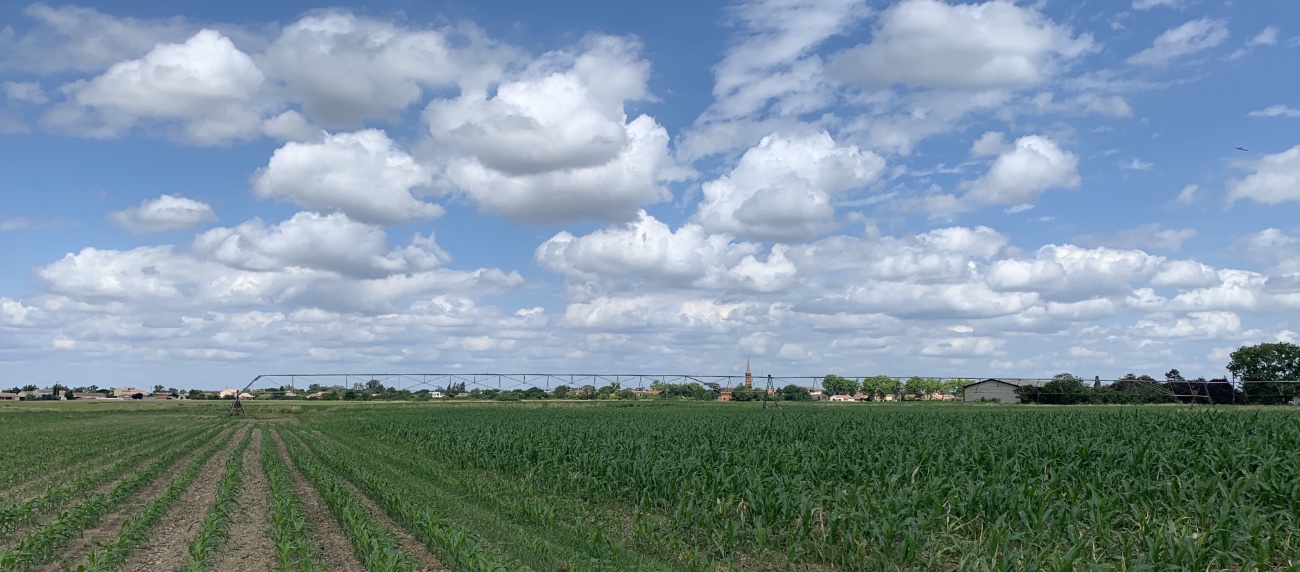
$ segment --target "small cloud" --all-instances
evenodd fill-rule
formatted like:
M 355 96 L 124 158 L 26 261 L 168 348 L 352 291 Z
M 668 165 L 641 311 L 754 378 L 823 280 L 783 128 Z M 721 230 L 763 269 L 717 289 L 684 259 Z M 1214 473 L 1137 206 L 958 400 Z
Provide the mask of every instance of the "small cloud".
M 4 231 L 23 230 L 31 228 L 33 222 L 28 219 L 21 217 L 14 218 L 10 218 L 0 219 L 0 231 Z
M 1278 44 L 1278 39 L 1279 29 L 1275 26 L 1269 26 L 1264 29 L 1247 44 L 1251 46 L 1262 45 L 1268 45 L 1270 46 Z
M 108 221 L 133 233 L 143 234 L 188 228 L 216 218 L 213 209 L 205 203 L 177 195 L 163 195 L 157 198 L 144 201 L 135 207 L 111 213 L 107 217 Z
M 1093 234 L 1080 236 L 1075 239 L 1082 244 L 1115 248 L 1172 251 L 1177 251 L 1181 249 L 1183 243 L 1197 235 L 1197 231 L 1191 228 L 1175 229 L 1166 228 L 1158 224 L 1146 224 L 1135 228 L 1107 234 Z
M 1154 165 L 1152 163 L 1143 161 L 1137 158 L 1132 158 L 1128 160 L 1120 163 L 1121 168 L 1129 170 L 1148 171 L 1152 169 Z
M 1277 117 L 1300 118 L 1300 110 L 1295 109 L 1285 105 L 1274 105 L 1262 110 L 1253 111 L 1248 114 L 1251 117 Z
M 1189 184 L 1182 189 L 1174 202 L 1180 205 L 1187 205 L 1196 201 L 1197 194 L 1199 190 L 1199 185 L 1195 184 Z
M 1134 65 L 1155 66 L 1164 66 L 1177 58 L 1221 45 L 1229 36 L 1226 20 L 1201 18 L 1168 30 L 1155 39 L 1152 46 L 1128 58 L 1127 62 Z
M 5 82 L 3 85 L 3 90 L 7 99 L 11 101 L 38 104 L 42 104 L 47 102 L 47 97 L 43 92 L 39 84 L 35 82 Z
M 1000 154 L 1008 148 L 1008 145 L 1004 138 L 1004 133 L 1000 132 L 991 131 L 983 134 L 972 146 L 970 153 L 974 157 L 991 156 L 995 156 Z
M 1173 8 L 1177 8 L 1181 6 L 1181 0 L 1133 0 L 1132 4 L 1132 8 L 1138 10 L 1145 10 L 1161 6 L 1167 6 Z

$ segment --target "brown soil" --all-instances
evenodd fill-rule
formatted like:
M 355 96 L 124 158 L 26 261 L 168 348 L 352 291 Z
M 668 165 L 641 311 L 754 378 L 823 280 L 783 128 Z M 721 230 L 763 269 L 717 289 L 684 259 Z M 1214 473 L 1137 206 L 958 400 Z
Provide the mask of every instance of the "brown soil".
M 302 503 L 304 512 L 310 522 L 315 537 L 317 550 L 325 569 L 334 572 L 364 572 L 364 568 L 357 557 L 347 536 L 333 516 L 319 493 L 290 460 L 284 444 L 273 432 L 278 452 L 290 475 L 296 496 Z
M 124 570 L 153 570 L 164 571 L 177 569 L 189 560 L 188 544 L 198 534 L 211 507 L 215 502 L 218 484 L 225 471 L 225 466 L 233 449 L 243 438 L 249 427 L 244 425 L 224 448 L 215 455 L 202 467 L 193 483 L 169 509 L 151 531 L 147 542 L 135 548 L 123 566 Z
M 78 564 L 85 564 L 98 544 L 106 543 L 117 537 L 126 521 L 137 518 L 147 504 L 159 496 L 179 475 L 198 454 L 201 449 L 196 449 L 176 462 L 151 484 L 122 503 L 116 512 L 103 516 L 93 527 L 86 529 L 80 537 L 71 541 L 62 552 L 62 559 L 33 568 L 38 572 L 53 572 L 63 570 L 75 570 Z M 230 442 L 209 461 L 198 477 L 196 484 L 201 484 L 208 469 L 216 459 L 223 458 L 238 441 L 240 435 L 236 435 Z M 150 568 L 131 567 L 127 566 L 126 570 L 144 570 Z M 184 503 L 187 499 L 183 495 L 177 504 Z
M 367 510 L 377 524 L 393 533 L 398 540 L 400 550 L 410 558 L 420 572 L 431 572 L 450 571 L 450 568 L 442 564 L 436 556 L 430 553 L 426 546 L 417 540 L 390 518 L 380 507 L 361 491 L 345 480 L 340 481 Z M 326 438 L 318 434 L 321 439 Z
M 244 453 L 240 508 L 233 516 L 227 543 L 211 568 L 223 572 L 263 572 L 274 570 L 277 565 L 275 547 L 271 537 L 271 522 L 269 508 L 271 494 L 261 461 L 261 444 L 263 439 L 268 438 L 265 431 L 259 430 Z

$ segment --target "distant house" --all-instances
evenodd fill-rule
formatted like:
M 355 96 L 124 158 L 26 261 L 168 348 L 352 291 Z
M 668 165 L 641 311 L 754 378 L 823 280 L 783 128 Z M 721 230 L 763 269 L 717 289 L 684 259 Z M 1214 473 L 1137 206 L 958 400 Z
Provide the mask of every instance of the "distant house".
M 0 401 L 21 401 L 19 394 L 6 392 L 0 392 Z
M 1017 388 L 1027 386 L 1038 387 L 1044 384 L 1046 380 L 1022 379 L 997 379 L 992 378 L 967 385 L 963 387 L 963 400 L 969 402 L 975 402 L 983 400 L 991 400 L 1003 403 L 1021 403 L 1016 391 Z
M 310 393 L 305 397 L 308 399 L 320 399 L 328 392 L 322 391 Z
M 221 390 L 218 394 L 218 397 L 222 399 L 231 398 L 240 393 L 240 390 L 231 388 Z
M 656 398 L 662 393 L 658 390 L 652 390 L 632 389 L 631 392 L 639 398 Z
M 95 392 L 74 392 L 73 397 L 78 400 L 104 400 L 108 398 L 103 393 Z
M 851 396 L 843 394 L 838 394 L 836 395 L 832 395 L 829 400 L 833 402 L 851 402 L 855 399 Z
M 444 397 L 444 396 L 443 392 L 439 391 L 430 391 L 429 395 L 431 399 L 440 399 Z

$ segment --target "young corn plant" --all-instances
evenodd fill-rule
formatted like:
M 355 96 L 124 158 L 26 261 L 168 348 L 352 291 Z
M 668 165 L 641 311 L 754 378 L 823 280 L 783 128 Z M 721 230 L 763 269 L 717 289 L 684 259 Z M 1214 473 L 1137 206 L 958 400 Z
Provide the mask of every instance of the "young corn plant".
M 163 456 L 106 492 L 92 496 L 80 505 L 61 513 L 57 519 L 40 528 L 16 544 L 0 552 L 0 570 L 13 571 L 24 571 L 52 559 L 58 550 L 88 527 L 99 521 L 102 516 L 111 511 L 155 480 L 169 467 L 190 451 L 176 450 Z M 221 442 L 212 444 L 200 455 L 216 448 L 219 444 L 229 440 L 229 434 Z
M 120 569 L 132 551 L 141 544 L 147 541 L 151 530 L 162 518 L 168 510 L 193 483 L 204 465 L 220 450 L 218 446 L 206 450 L 193 460 L 160 496 L 146 505 L 141 515 L 134 519 L 123 523 L 121 532 L 111 541 L 101 546 L 91 554 L 88 565 L 78 566 L 78 572 L 107 572 Z
M 336 476 L 291 439 L 284 439 L 285 444 L 291 459 L 307 479 L 313 483 L 351 541 L 360 560 L 369 572 L 412 572 L 416 568 L 398 547 L 398 542 L 391 532 L 376 524 L 366 509 Z
M 232 516 L 238 505 L 238 496 L 242 485 L 243 455 L 255 432 L 250 430 L 230 454 L 225 466 L 225 471 L 218 483 L 215 502 L 209 511 L 198 534 L 188 545 L 189 562 L 182 566 L 182 572 L 198 572 L 207 568 L 218 553 L 221 545 L 228 537 Z
M 318 563 L 310 542 L 310 525 L 299 500 L 293 491 L 292 477 L 278 454 L 272 438 L 265 436 L 262 441 L 261 462 L 268 481 L 271 494 L 271 515 L 272 523 L 271 536 L 275 546 L 278 572 L 312 572 L 323 569 Z

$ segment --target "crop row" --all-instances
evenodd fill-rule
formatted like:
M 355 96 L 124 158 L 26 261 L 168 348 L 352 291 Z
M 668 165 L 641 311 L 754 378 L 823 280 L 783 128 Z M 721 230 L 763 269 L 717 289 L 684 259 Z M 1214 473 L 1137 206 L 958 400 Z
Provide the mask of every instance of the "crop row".
M 79 572 L 107 572 L 119 569 L 133 549 L 148 539 L 149 533 L 181 495 L 191 486 L 205 464 L 233 437 L 233 432 L 229 437 L 209 447 L 196 456 L 159 497 L 149 502 L 138 517 L 123 524 L 122 529 L 115 538 L 92 553 L 89 559 L 89 565 L 83 568 L 79 568 Z
M 719 558 L 742 554 L 763 563 L 810 562 L 851 569 L 1040 568 L 1052 566 L 1140 569 L 1161 564 L 1187 568 L 1271 569 L 1300 561 L 1300 480 L 1287 475 L 1300 474 L 1300 426 L 1290 414 L 1153 410 L 996 411 L 992 410 L 837 410 L 791 407 L 779 412 L 656 407 L 589 410 L 439 410 L 438 415 L 398 412 L 382 417 L 345 414 L 315 421 L 330 434 L 351 434 L 380 450 L 395 449 L 464 470 L 479 471 L 528 484 L 536 490 L 605 507 L 626 506 L 635 519 L 630 539 L 659 554 L 697 552 Z
M 108 491 L 90 496 L 81 504 L 60 514 L 58 519 L 41 527 L 15 545 L 0 552 L 0 569 L 11 571 L 26 570 L 52 558 L 57 550 L 113 509 L 152 482 L 179 459 L 192 451 L 183 449 L 176 449 L 165 454 L 128 478 L 120 482 Z M 220 443 L 211 444 L 203 454 L 214 450 Z M 220 442 L 229 441 L 229 434 Z
M 26 414 L 21 417 L 25 423 L 12 428 L 8 422 L 0 434 L 6 435 L 6 463 L 0 469 L 0 490 L 11 491 L 27 487 L 23 483 L 47 483 L 75 473 L 71 469 L 99 466 L 117 450 L 140 448 L 157 439 L 157 432 L 148 429 L 158 423 L 152 420 L 124 419 L 119 417 L 78 419 L 54 418 L 40 414 Z M 68 438 L 72 435 L 96 435 L 94 439 Z
M 337 476 L 333 474 L 292 439 L 285 439 L 285 444 L 292 461 L 313 484 L 350 539 L 359 558 L 369 572 L 406 572 L 414 570 L 414 566 L 399 548 L 396 536 L 375 522 L 365 507 Z
M 206 569 L 222 543 L 228 539 L 228 533 L 232 515 L 238 504 L 238 497 L 242 484 L 243 456 L 255 432 L 250 429 L 231 454 L 227 461 L 225 471 L 217 485 L 216 498 L 208 513 L 198 534 L 188 545 L 190 561 L 182 568 L 183 572 L 196 572 Z
M 396 520 L 422 540 L 447 563 L 461 570 L 493 569 L 494 565 L 515 569 L 525 566 L 539 571 L 580 562 L 586 570 L 671 570 L 674 566 L 637 553 L 607 533 L 606 527 L 591 521 L 590 507 L 538 492 L 517 481 L 495 479 L 485 475 L 455 470 L 422 455 L 411 455 L 409 449 L 369 446 L 370 439 L 332 432 L 307 435 L 303 440 L 328 464 L 348 476 Z M 436 540 L 440 534 L 424 534 L 421 524 L 425 518 L 436 523 L 461 545 L 453 548 Z
M 0 509 L 0 535 L 6 534 L 46 513 L 57 510 L 71 500 L 111 481 L 137 465 L 145 459 L 154 458 L 161 452 L 174 449 L 189 449 L 214 434 L 217 428 L 205 429 L 196 428 L 188 431 L 177 432 L 164 440 L 142 448 L 100 469 L 86 473 L 69 483 L 51 487 L 43 494 L 29 500 L 12 504 Z
M 271 495 L 270 508 L 272 524 L 271 535 L 275 548 L 278 571 L 283 572 L 311 572 L 320 569 L 309 539 L 310 528 L 308 519 L 293 489 L 292 477 L 276 449 L 274 440 L 268 435 L 262 439 L 261 460 L 268 482 Z
M 320 460 L 372 499 L 391 518 L 442 558 L 445 563 L 465 572 L 496 572 L 518 568 L 498 561 L 497 555 L 477 537 L 449 524 L 425 503 L 426 495 L 412 495 L 407 488 L 397 486 L 383 468 L 389 466 L 386 461 L 327 443 L 318 438 L 306 438 L 301 441 Z M 423 488 L 427 489 L 434 485 L 425 481 Z

